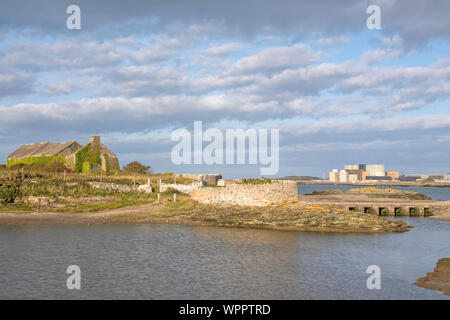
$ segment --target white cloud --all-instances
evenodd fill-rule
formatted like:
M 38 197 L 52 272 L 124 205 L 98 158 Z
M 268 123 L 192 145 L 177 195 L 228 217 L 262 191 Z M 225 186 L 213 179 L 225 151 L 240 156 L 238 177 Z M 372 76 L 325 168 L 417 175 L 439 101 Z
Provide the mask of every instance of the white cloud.
M 324 38 L 320 38 L 313 43 L 317 46 L 324 47 L 338 45 L 345 44 L 349 41 L 348 40 L 344 35 L 341 35 L 337 36 Z

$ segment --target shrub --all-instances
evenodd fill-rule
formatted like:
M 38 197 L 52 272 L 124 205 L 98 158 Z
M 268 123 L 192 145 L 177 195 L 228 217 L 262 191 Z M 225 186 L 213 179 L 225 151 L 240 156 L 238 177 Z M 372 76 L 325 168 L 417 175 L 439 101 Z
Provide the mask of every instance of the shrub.
M 5 203 L 13 203 L 20 193 L 20 188 L 22 180 L 22 177 L 20 173 L 16 172 L 13 173 L 8 175 L 0 180 L 0 202 Z
M 123 167 L 123 170 L 127 172 L 132 173 L 146 174 L 151 173 L 151 168 L 150 166 L 146 166 L 136 161 L 134 161 L 130 163 Z
M 245 179 L 246 178 L 241 179 L 241 183 L 244 184 L 268 184 L 272 183 L 271 179 L 263 177 L 260 179 L 255 179 L 251 178 Z

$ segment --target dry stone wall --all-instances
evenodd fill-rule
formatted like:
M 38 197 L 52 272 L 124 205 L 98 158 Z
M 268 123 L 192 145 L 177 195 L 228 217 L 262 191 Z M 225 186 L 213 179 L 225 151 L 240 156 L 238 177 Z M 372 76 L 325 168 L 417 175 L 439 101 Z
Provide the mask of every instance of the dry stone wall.
M 203 182 L 199 181 L 191 184 L 166 184 L 162 183 L 161 185 L 160 192 L 164 192 L 168 190 L 169 189 L 175 189 L 179 191 L 184 193 L 191 194 L 193 190 L 195 190 L 203 186 Z
M 298 189 L 296 181 L 282 181 L 278 180 L 268 184 L 231 184 L 224 187 L 218 187 L 212 188 L 204 187 L 193 190 L 191 194 L 192 198 L 193 199 L 202 203 L 211 204 L 233 205 L 248 206 L 264 206 L 279 203 L 283 201 L 298 200 Z

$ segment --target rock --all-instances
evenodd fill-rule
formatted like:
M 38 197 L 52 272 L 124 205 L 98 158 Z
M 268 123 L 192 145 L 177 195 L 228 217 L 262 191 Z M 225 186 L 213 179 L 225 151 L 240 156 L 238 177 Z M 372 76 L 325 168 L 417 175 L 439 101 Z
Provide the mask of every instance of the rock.
M 435 268 L 433 272 L 428 272 L 426 276 L 421 278 L 417 280 L 414 284 L 421 287 L 434 290 L 439 290 L 444 292 L 444 294 L 450 296 L 450 258 L 442 258 L 439 259 Z

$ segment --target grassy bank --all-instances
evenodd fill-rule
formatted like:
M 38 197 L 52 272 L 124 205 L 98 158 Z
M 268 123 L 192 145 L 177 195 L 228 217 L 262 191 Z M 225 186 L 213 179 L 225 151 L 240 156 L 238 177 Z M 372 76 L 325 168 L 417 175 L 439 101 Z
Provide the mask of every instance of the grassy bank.
M 169 173 L 163 174 L 130 174 L 126 173 L 106 174 L 87 174 L 56 172 L 41 172 L 24 168 L 24 170 L 0 170 L 0 212 L 25 212 L 36 211 L 59 212 L 91 212 L 145 204 L 155 202 L 157 198 L 156 193 L 147 194 L 137 190 L 137 186 L 145 184 L 150 180 L 154 191 L 158 193 L 158 182 L 167 183 L 188 184 L 194 182 L 194 180 Z M 160 194 L 162 203 L 174 197 L 172 193 L 179 193 L 173 189 Z

